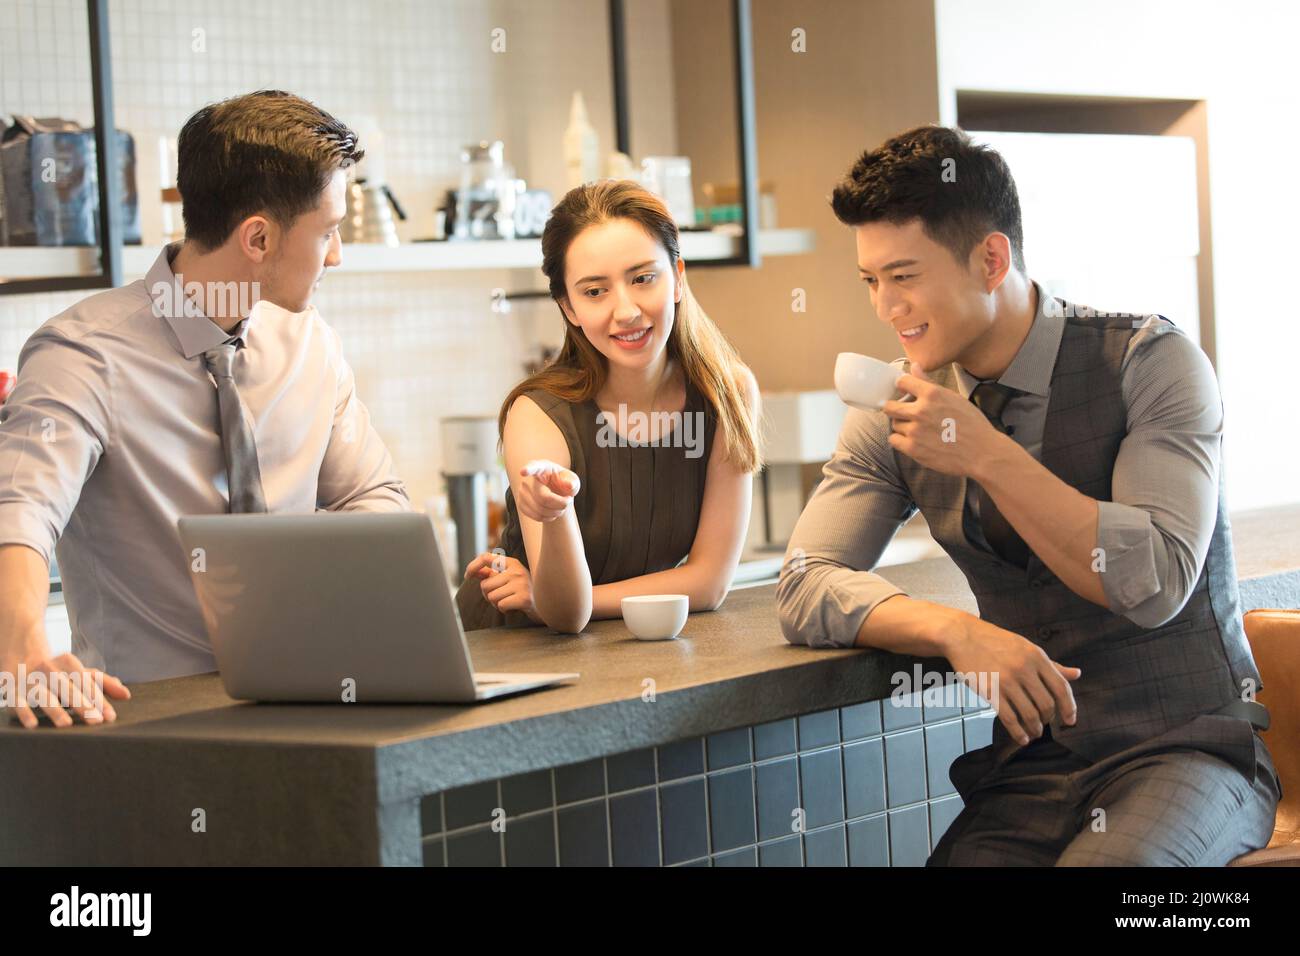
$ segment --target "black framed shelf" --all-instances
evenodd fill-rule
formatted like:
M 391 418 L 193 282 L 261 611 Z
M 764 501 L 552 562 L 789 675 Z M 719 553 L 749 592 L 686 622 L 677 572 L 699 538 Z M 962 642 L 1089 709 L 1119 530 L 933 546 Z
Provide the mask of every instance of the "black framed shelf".
M 123 277 L 120 209 L 122 190 L 116 171 L 118 167 L 118 148 L 114 119 L 111 52 L 108 16 L 108 0 L 86 0 L 91 65 L 91 73 L 98 186 L 98 274 L 57 274 L 33 276 L 5 276 L 0 266 L 0 295 L 6 295 L 110 288 L 120 285 Z M 22 253 L 35 253 L 31 261 L 40 261 L 40 253 L 66 253 L 70 262 L 84 261 L 88 255 L 94 255 L 97 247 L 0 247 L 0 255 L 16 250 Z
M 158 254 L 157 247 L 123 246 L 120 214 L 122 183 L 107 171 L 118 169 L 117 138 L 108 133 L 115 130 L 108 6 L 108 0 L 87 0 L 98 185 L 99 246 L 0 246 L 0 295 L 6 295 L 111 288 L 143 274 Z M 757 151 L 755 133 L 751 0 L 731 0 L 735 63 L 737 136 L 742 215 L 739 233 L 683 231 L 682 255 L 697 266 L 760 266 L 763 255 L 787 255 L 812 251 L 812 230 L 789 229 L 759 230 Z M 541 264 L 540 241 L 408 243 L 397 248 L 352 246 L 344 247 L 344 272 L 423 271 L 504 268 L 535 268 Z M 628 152 L 631 141 L 627 83 L 626 0 L 608 0 L 613 70 L 615 125 L 618 150 Z M 87 272 L 98 265 L 98 273 Z

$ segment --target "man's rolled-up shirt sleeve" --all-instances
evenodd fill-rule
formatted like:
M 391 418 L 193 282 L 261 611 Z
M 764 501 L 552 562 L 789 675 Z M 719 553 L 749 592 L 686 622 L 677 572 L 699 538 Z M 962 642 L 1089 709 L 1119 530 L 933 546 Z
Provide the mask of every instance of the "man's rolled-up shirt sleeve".
M 1149 513 L 1140 507 L 1102 500 L 1099 504 L 1098 529 L 1098 546 L 1105 557 L 1105 568 L 1102 579 L 1104 592 L 1113 611 L 1125 613 L 1161 591 L 1161 576 L 1156 560 L 1154 544 L 1154 526 Z
M 777 590 L 777 608 L 784 636 L 792 643 L 818 647 L 852 647 L 862 625 L 874 608 L 890 597 L 906 593 L 872 571 L 898 530 L 917 510 L 897 470 L 892 448 L 888 445 L 889 421 L 882 413 L 850 410 L 845 419 L 835 452 L 823 470 L 823 478 L 797 522 L 788 547 Z
M 106 360 L 102 353 L 86 340 L 70 338 L 50 328 L 41 328 L 28 340 L 20 355 L 17 382 L 9 399 L 0 409 L 0 545 L 26 545 L 48 561 L 80 497 L 82 489 L 109 445 L 112 427 L 111 397 Z
M 1207 556 L 1218 509 L 1223 417 L 1222 403 L 1215 374 L 1207 356 L 1194 342 L 1175 329 L 1168 328 L 1135 346 L 1124 371 L 1123 381 L 1128 411 L 1128 432 L 1120 446 L 1112 474 L 1112 500 L 1099 502 L 1098 543 L 1104 563 L 1101 578 L 1109 609 L 1148 629 L 1164 624 L 1183 608 L 1198 580 Z

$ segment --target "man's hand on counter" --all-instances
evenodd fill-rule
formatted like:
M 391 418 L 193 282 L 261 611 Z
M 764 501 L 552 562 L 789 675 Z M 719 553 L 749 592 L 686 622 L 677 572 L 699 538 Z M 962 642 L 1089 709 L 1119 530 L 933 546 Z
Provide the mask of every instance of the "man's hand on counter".
M 88 668 L 72 653 L 52 656 L 44 626 L 44 615 L 48 597 L 49 569 L 42 555 L 23 545 L 0 545 L 0 712 L 11 712 L 26 729 L 39 726 L 38 710 L 56 727 L 72 726 L 74 714 L 89 725 L 117 719 L 109 699 L 129 699 L 131 693 L 119 679 L 94 668 Z
M 1078 713 L 1069 682 L 1080 678 L 1082 670 L 1054 662 L 1043 649 L 1025 638 L 964 611 L 898 594 L 885 599 L 869 612 L 857 636 L 856 645 L 918 656 L 946 658 L 955 670 L 966 677 L 968 685 L 983 695 L 992 686 L 996 700 L 990 700 L 1006 730 L 1022 745 L 1042 736 L 1044 727 L 1059 715 L 1066 726 L 1074 725 Z
M 95 725 L 116 719 L 116 712 L 107 698 L 129 699 L 131 693 L 120 680 L 96 668 L 86 668 L 74 654 L 67 653 L 52 657 L 33 657 L 32 663 L 14 664 L 7 660 L 0 662 L 0 671 L 15 675 L 13 683 L 17 695 L 12 701 L 6 699 L 0 709 L 12 711 L 24 728 L 30 729 L 39 726 L 37 711 L 44 714 L 55 727 L 67 727 L 74 723 L 73 716 L 81 718 L 86 724 Z M 25 674 L 25 680 L 18 680 L 18 674 Z
M 945 655 L 956 671 L 963 674 L 997 675 L 995 700 L 989 701 L 996 709 L 999 718 L 1014 740 L 1023 745 L 1041 737 L 1045 726 L 1059 715 L 1066 726 L 1073 725 L 1078 717 L 1070 682 L 1081 677 L 1081 669 L 1056 663 L 1043 649 L 1022 636 L 967 613 L 962 632 L 949 641 Z

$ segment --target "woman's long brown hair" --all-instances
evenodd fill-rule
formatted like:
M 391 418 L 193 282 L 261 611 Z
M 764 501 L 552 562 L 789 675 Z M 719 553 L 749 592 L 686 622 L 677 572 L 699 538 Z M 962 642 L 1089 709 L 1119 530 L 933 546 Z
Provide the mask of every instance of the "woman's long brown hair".
M 761 466 L 757 434 L 738 373 L 741 363 L 735 350 L 700 307 L 682 277 L 684 287 L 667 344 L 668 355 L 680 365 L 688 381 L 696 387 L 715 412 L 725 445 L 725 457 L 745 472 L 752 473 Z M 661 200 L 640 185 L 628 180 L 604 180 L 583 185 L 569 191 L 553 209 L 542 236 L 543 270 L 549 281 L 549 292 L 557 304 L 568 298 L 565 283 L 565 257 L 573 240 L 586 228 L 617 219 L 629 219 L 644 228 L 668 252 L 670 271 L 675 279 L 679 248 L 678 228 Z M 607 381 L 607 361 L 579 328 L 570 323 L 560 309 L 566 332 L 562 349 L 552 362 L 516 386 L 503 402 L 498 422 L 502 436 L 508 412 L 516 399 L 527 390 L 542 389 L 572 404 L 593 399 Z

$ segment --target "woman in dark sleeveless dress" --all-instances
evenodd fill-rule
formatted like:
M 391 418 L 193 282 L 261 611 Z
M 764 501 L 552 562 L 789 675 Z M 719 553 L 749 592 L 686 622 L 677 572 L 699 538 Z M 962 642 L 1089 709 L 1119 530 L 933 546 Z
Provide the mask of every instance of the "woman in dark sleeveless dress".
M 542 237 L 543 269 L 567 327 L 559 357 L 519 385 L 505 399 L 499 421 L 510 488 L 500 550 L 478 556 L 467 568 L 456 600 L 465 629 L 539 623 L 567 632 L 580 632 L 591 618 L 621 617 L 620 599 L 637 594 L 686 593 L 692 611 L 716 608 L 722 602 L 740 556 L 751 510 L 751 475 L 758 467 L 758 392 L 754 377 L 691 296 L 679 252 L 677 228 L 661 200 L 633 182 L 605 180 L 572 189 L 553 210 Z

